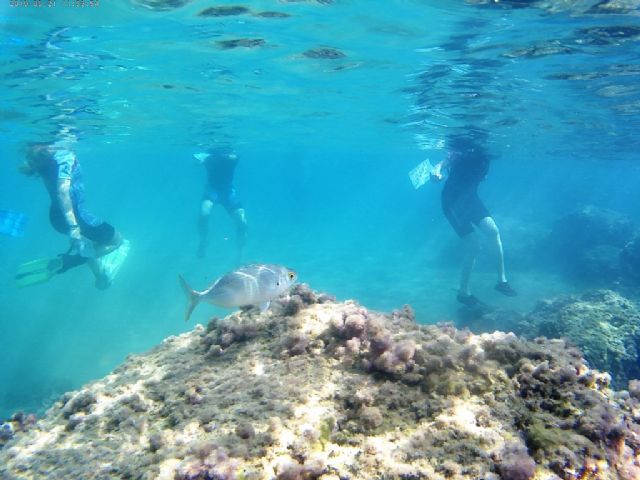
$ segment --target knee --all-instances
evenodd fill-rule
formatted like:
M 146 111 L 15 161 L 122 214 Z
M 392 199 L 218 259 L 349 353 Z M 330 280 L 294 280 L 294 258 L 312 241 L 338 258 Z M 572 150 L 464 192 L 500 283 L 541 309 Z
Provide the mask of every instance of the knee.
M 485 236 L 492 239 L 500 240 L 500 232 L 498 227 L 494 220 L 490 217 L 487 217 L 480 222 L 480 229 Z
M 494 223 L 494 226 L 486 232 L 486 235 L 491 239 L 499 241 L 500 239 L 500 232 L 498 227 Z
M 201 205 L 200 212 L 200 216 L 203 217 L 208 217 L 210 214 L 213 206 L 212 202 L 208 200 L 204 200 Z
M 236 224 L 239 229 L 243 229 L 246 228 L 246 224 L 247 224 L 245 211 L 243 208 L 239 208 L 234 211 L 234 217 Z

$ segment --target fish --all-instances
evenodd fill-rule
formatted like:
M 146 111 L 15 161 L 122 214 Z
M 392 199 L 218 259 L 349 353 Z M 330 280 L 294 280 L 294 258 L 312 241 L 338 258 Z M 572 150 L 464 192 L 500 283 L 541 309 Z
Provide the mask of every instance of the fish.
M 275 264 L 251 264 L 239 268 L 223 275 L 204 291 L 199 291 L 192 289 L 185 279 L 179 274 L 179 280 L 188 302 L 185 313 L 185 322 L 189 319 L 194 309 L 200 302 L 204 301 L 223 308 L 230 308 L 252 306 L 257 305 L 263 313 L 267 310 L 271 301 L 279 296 L 291 287 L 298 277 L 296 272 L 284 266 Z

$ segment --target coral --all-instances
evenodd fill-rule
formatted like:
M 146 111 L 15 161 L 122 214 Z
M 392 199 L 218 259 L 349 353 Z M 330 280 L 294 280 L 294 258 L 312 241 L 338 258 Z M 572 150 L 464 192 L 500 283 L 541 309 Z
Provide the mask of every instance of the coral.
M 210 442 L 205 442 L 194 447 L 194 453 L 197 458 L 189 458 L 181 462 L 176 470 L 174 480 L 237 480 L 237 462 L 228 456 L 225 450 Z
M 363 425 L 366 430 L 374 430 L 382 425 L 383 421 L 383 417 L 381 412 L 379 408 L 366 406 L 361 409 L 360 413 L 360 417 Z
M 258 327 L 254 318 L 247 314 L 239 315 L 235 314 L 222 321 L 216 319 L 209 324 L 207 331 L 202 340 L 206 352 L 206 356 L 211 357 L 216 357 L 223 353 L 225 349 L 236 343 L 244 342 L 250 340 L 258 335 Z
M 96 399 L 95 395 L 91 392 L 87 391 L 81 391 L 67 400 L 65 405 L 62 410 L 62 413 L 65 418 L 69 418 L 74 414 L 80 412 L 88 412 L 91 406 L 96 403 Z
M 283 314 L 286 316 L 295 316 L 298 312 L 304 308 L 305 304 L 301 297 L 298 295 L 292 295 L 286 303 L 284 303 Z
M 527 453 L 525 449 L 520 448 L 504 451 L 502 461 L 497 465 L 497 469 L 500 475 L 503 480 L 530 480 L 535 476 L 536 466 L 535 462 Z
M 301 464 L 290 462 L 282 466 L 277 475 L 277 480 L 312 480 L 318 478 L 325 473 L 326 467 L 323 461 L 317 459 L 315 460 L 311 460 Z
M 283 342 L 283 346 L 286 351 L 288 355 L 292 356 L 304 354 L 309 346 L 309 340 L 307 336 L 301 332 L 293 332 L 287 336 Z
M 249 423 L 242 423 L 237 426 L 235 431 L 236 435 L 241 438 L 245 440 L 253 438 L 255 435 L 255 430 L 253 426 Z
M 0 446 L 4 446 L 7 442 L 13 438 L 14 434 L 14 429 L 11 423 L 0 423 Z

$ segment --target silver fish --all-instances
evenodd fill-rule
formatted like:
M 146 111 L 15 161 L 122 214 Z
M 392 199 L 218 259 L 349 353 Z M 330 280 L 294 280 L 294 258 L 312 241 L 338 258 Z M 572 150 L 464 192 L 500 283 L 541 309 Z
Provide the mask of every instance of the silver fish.
M 192 289 L 182 276 L 178 276 L 183 289 L 187 297 L 188 303 L 185 314 L 185 321 L 188 320 L 196 306 L 202 301 L 225 308 L 229 308 L 256 305 L 260 306 L 260 310 L 264 311 L 268 308 L 270 301 L 276 298 L 290 287 L 295 281 L 297 277 L 296 272 L 283 266 L 274 264 L 251 264 L 225 274 L 219 278 L 207 289 L 203 291 L 197 291 Z

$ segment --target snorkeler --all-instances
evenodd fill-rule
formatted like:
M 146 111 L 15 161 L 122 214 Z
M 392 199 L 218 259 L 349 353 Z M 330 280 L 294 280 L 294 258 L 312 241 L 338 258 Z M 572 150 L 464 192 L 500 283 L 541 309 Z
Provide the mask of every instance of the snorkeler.
M 448 154 L 444 161 L 436 165 L 431 175 L 433 180 L 440 181 L 443 177 L 443 171 L 448 172 L 441 199 L 443 211 L 450 224 L 463 242 L 464 258 L 457 300 L 464 305 L 471 306 L 481 303 L 470 291 L 469 281 L 479 248 L 478 240 L 474 234 L 476 228 L 487 238 L 491 245 L 495 258 L 498 280 L 495 289 L 506 296 L 514 296 L 518 293 L 510 286 L 506 278 L 502 243 L 498 226 L 478 195 L 477 189 L 488 173 L 490 160 L 486 151 L 477 139 L 461 136 L 452 136 L 447 140 Z
M 113 226 L 96 217 L 87 210 L 85 204 L 85 191 L 80 164 L 72 151 L 61 143 L 32 143 L 27 146 L 26 159 L 18 169 L 27 176 L 37 176 L 41 178 L 49 194 L 50 199 L 49 220 L 55 230 L 69 237 L 70 247 L 67 252 L 51 259 L 37 260 L 21 265 L 15 278 L 20 286 L 30 285 L 48 280 L 55 274 L 60 274 L 80 265 L 87 264 L 95 276 L 95 286 L 101 290 L 109 287 L 118 268 L 128 252 L 128 241 L 125 249 L 118 247 L 124 246 L 122 237 Z M 105 263 L 107 257 L 110 261 Z
M 197 254 L 200 259 L 205 256 L 208 243 L 208 229 L 209 219 L 213 206 L 217 203 L 223 206 L 232 218 L 236 226 L 237 248 L 237 263 L 241 263 L 245 243 L 247 223 L 244 209 L 236 196 L 233 180 L 239 156 L 230 148 L 225 146 L 214 146 L 204 153 L 198 153 L 194 155 L 205 167 L 207 178 L 198 221 L 198 228 L 200 239 Z

